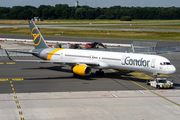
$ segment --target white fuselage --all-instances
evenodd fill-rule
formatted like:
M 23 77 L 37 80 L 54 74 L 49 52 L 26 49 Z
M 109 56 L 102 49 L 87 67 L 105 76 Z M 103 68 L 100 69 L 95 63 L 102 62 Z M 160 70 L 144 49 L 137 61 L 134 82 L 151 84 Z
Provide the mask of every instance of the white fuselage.
M 170 74 L 175 72 L 177 70 L 176 69 L 170 62 L 167 58 L 161 56 L 155 55 L 149 55 L 133 53 L 123 53 L 117 52 L 97 51 L 88 50 L 68 49 L 62 49 L 52 52 L 53 49 L 48 48 L 43 50 L 40 55 L 41 58 L 46 59 L 52 61 L 72 61 L 77 63 L 78 64 L 82 64 L 88 62 L 94 62 L 99 64 L 99 66 L 90 66 L 91 68 L 100 69 L 120 69 L 125 70 L 140 71 L 144 71 L 153 73 L 158 74 Z

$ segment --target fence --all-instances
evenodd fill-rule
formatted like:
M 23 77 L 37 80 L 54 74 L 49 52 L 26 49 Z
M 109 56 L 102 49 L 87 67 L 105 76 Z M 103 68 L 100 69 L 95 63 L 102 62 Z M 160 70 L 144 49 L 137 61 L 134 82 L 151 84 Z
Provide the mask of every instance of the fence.
M 139 53 L 152 54 L 159 54 L 171 52 L 180 52 L 180 46 L 171 46 L 169 47 L 148 47 L 138 48 L 134 48 L 135 53 Z M 106 51 L 121 52 L 125 52 L 129 53 L 131 52 L 131 48 L 127 47 L 119 47 L 121 48 L 117 48 L 103 49 L 94 49 L 92 50 L 101 51 Z
M 156 47 L 157 43 L 158 42 L 147 42 L 137 41 L 133 41 L 133 46 L 143 47 L 154 48 Z

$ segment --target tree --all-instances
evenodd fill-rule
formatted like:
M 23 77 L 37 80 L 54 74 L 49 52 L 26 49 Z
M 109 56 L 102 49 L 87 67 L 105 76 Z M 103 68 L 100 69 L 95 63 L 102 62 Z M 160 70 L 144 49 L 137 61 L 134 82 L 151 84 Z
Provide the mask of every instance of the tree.
M 132 18 L 129 16 L 123 16 L 121 19 L 121 21 L 132 21 Z
M 3 18 L 7 15 L 6 14 L 10 12 L 10 8 L 4 7 L 0 7 L 0 18 L 5 19 Z
M 94 9 L 88 9 L 90 10 L 86 10 L 86 19 L 95 19 L 95 13 Z
M 99 7 L 95 9 L 95 18 L 98 18 L 101 14 L 101 8 Z
M 107 19 L 106 15 L 101 15 L 96 19 Z
M 56 7 L 55 14 L 56 18 L 61 18 L 62 16 L 62 10 L 59 6 L 57 9 Z
M 75 7 L 71 7 L 69 11 L 69 19 L 74 19 L 75 15 L 76 8 Z
M 76 8 L 75 15 L 75 19 L 85 19 L 86 18 L 85 14 L 86 10 L 83 8 L 78 8 L 77 10 Z
M 55 7 L 51 7 L 48 12 L 49 15 L 48 15 L 51 19 L 55 19 L 55 9 L 56 11 Z
M 62 13 L 62 17 L 63 19 L 67 19 L 68 17 L 68 12 L 65 10 L 63 10 Z
M 180 8 L 178 7 L 129 7 L 113 6 L 109 8 L 103 8 L 97 7 L 99 8 L 94 8 L 87 6 L 70 7 L 66 4 L 56 4 L 55 6 L 45 5 L 40 5 L 37 9 L 36 7 L 27 5 L 28 6 L 13 6 L 12 8 L 4 7 L 0 7 L 0 19 L 30 19 L 35 16 L 38 17 L 45 19 L 94 19 L 121 19 L 122 16 L 129 16 L 133 19 L 180 19 Z

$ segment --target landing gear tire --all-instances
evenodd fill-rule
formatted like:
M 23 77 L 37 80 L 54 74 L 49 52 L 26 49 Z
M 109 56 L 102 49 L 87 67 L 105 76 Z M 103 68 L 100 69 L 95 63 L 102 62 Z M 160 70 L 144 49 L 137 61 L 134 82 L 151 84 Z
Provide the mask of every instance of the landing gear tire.
M 156 73 L 154 76 L 155 80 L 157 77 Z
M 150 84 L 149 82 L 151 81 L 147 80 L 146 83 L 147 85 L 151 85 Z
M 98 72 L 97 70 L 96 73 L 98 75 L 104 75 L 104 70 L 103 72 L 101 68 Z
M 160 89 L 160 86 L 158 84 L 157 89 Z

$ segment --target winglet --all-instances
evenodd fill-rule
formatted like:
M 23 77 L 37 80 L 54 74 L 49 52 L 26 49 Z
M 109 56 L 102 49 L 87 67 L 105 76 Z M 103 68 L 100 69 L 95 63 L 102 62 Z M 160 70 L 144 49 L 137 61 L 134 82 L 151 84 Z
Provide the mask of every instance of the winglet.
M 9 55 L 9 53 L 6 49 L 5 51 L 6 53 L 8 58 L 10 59 L 8 60 L 12 60 L 13 62 L 13 60 Z

